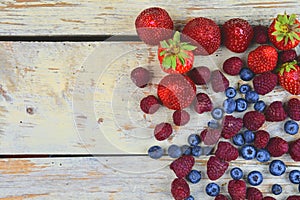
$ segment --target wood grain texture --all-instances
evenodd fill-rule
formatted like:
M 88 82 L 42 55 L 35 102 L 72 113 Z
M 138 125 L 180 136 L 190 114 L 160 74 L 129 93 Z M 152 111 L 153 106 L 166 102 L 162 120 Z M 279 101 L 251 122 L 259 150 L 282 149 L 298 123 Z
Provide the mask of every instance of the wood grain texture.
M 71 36 L 82 35 L 104 35 L 127 34 L 135 34 L 134 21 L 137 15 L 144 9 L 149 7 L 158 6 L 166 9 L 174 20 L 177 27 L 180 27 L 192 18 L 202 16 L 211 18 L 220 24 L 232 17 L 240 17 L 248 20 L 253 24 L 269 24 L 271 19 L 279 13 L 283 12 L 300 14 L 298 9 L 300 5 L 299 1 L 292 1 L 288 0 L 282 1 L 278 0 L 272 1 L 263 1 L 253 0 L 249 1 L 237 0 L 239 1 L 228 0 L 220 2 L 216 0 L 196 2 L 192 1 L 174 1 L 158 0 L 150 1 L 146 0 L 138 1 L 131 0 L 127 1 L 119 0 L 104 0 L 98 1 L 68 0 L 58 1 L 36 0 L 3 0 L 0 5 L 0 35 L 5 36 L 28 35 L 32 36 L 49 35 L 67 35 Z

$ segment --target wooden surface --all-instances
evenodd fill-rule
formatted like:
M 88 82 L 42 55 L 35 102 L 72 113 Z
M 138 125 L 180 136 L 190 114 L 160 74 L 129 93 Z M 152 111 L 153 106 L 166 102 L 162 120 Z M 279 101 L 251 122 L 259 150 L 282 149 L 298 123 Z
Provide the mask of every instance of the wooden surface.
M 161 108 L 156 116 L 144 116 L 138 109 L 137 103 L 142 96 L 155 92 L 155 84 L 164 74 L 159 70 L 156 58 L 156 48 L 147 46 L 139 42 L 126 42 L 96 41 L 103 35 L 135 35 L 134 22 L 136 16 L 146 7 L 159 6 L 167 9 L 179 29 L 191 18 L 201 16 L 212 18 L 219 24 L 233 17 L 241 17 L 254 24 L 269 24 L 272 18 L 283 12 L 300 14 L 298 1 L 218 1 L 185 2 L 179 1 L 121 1 L 117 0 L 103 1 L 70 1 L 9 0 L 0 2 L 0 37 L 10 40 L 28 40 L 28 35 L 33 42 L 4 41 L 0 42 L 0 125 L 0 153 L 2 158 L 0 162 L 0 199 L 110 199 L 172 199 L 170 195 L 170 182 L 175 176 L 168 168 L 171 159 L 166 156 L 158 161 L 149 159 L 145 154 L 150 145 L 159 144 L 165 147 L 171 144 L 184 144 L 189 133 L 201 130 L 206 124 L 204 119 L 209 119 L 209 114 L 197 115 L 190 109 L 192 116 L 191 122 L 183 128 L 175 127 L 175 136 L 170 140 L 163 142 L 156 142 L 151 134 L 154 125 L 163 119 L 170 120 L 171 111 Z M 231 167 L 239 165 L 247 172 L 259 167 L 266 175 L 261 188 L 264 194 L 270 194 L 270 185 L 276 182 L 281 183 L 285 192 L 275 199 L 284 199 L 287 195 L 297 193 L 297 186 L 289 184 L 287 172 L 283 177 L 272 177 L 267 173 L 268 168 L 267 164 L 261 165 L 254 161 L 239 160 L 231 163 Z M 137 66 L 148 67 L 155 75 L 152 81 L 154 86 L 141 90 L 136 90 L 128 79 L 129 71 Z M 235 55 L 245 59 L 247 54 L 234 54 L 222 47 L 210 57 L 196 57 L 195 65 L 206 65 L 214 69 L 219 68 L 224 60 L 230 56 Z M 204 188 L 208 181 L 205 171 L 206 157 L 200 157 L 194 167 L 202 171 L 203 179 L 200 184 L 191 186 L 195 199 L 211 199 L 205 193 Z M 278 123 L 274 126 L 267 123 L 263 128 L 290 141 L 299 136 L 286 136 L 282 130 L 283 123 Z M 274 100 L 286 100 L 291 97 L 279 87 L 263 99 L 268 103 Z M 211 93 L 209 84 L 207 87 L 197 87 L 198 91 L 205 91 L 210 94 L 216 105 L 221 104 L 223 95 Z M 35 38 L 50 38 L 53 36 L 65 36 L 67 42 L 34 42 Z M 227 193 L 228 171 L 218 182 L 221 186 L 221 193 Z M 299 163 L 292 162 L 288 155 L 283 158 L 288 166 L 287 171 L 300 168 Z M 92 35 L 95 41 L 89 42 L 68 42 L 68 36 L 72 41 Z M 232 82 L 237 80 L 231 77 Z

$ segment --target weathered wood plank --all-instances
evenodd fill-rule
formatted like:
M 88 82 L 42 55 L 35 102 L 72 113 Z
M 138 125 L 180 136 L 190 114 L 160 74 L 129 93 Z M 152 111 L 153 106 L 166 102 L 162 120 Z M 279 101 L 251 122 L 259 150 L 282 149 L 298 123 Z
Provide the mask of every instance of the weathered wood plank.
M 148 0 L 139 1 L 129 0 L 131 1 L 109 0 L 94 1 L 72 0 L 55 1 L 45 0 L 3 0 L 0 5 L 0 35 L 5 36 L 20 35 L 29 35 L 33 36 L 40 35 L 103 35 L 126 34 L 135 34 L 134 21 L 136 16 L 144 9 L 148 7 L 157 6 L 167 9 L 170 15 L 174 19 L 176 26 L 180 27 L 190 19 L 199 16 L 204 16 L 214 19 L 217 23 L 221 24 L 228 19 L 234 17 L 240 17 L 249 20 L 252 24 L 267 23 L 279 13 L 283 12 L 300 14 L 298 9 L 300 5 L 299 1 L 282 1 L 278 0 L 272 1 L 262 1 L 254 0 L 246 1 L 240 0 L 236 1 L 228 0 L 220 2 L 216 0 L 210 1 L 207 0 L 199 2 L 191 1 L 184 2 L 177 0 L 172 2 L 161 0 L 148 1 Z

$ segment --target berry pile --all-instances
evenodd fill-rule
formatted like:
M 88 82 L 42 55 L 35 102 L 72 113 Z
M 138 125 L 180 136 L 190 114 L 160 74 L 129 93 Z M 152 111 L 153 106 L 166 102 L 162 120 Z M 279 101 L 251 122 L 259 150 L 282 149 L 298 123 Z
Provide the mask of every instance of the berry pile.
M 273 124 L 281 124 L 283 132 L 288 136 L 298 134 L 300 115 L 300 101 L 298 97 L 300 93 L 300 71 L 298 55 L 294 49 L 300 42 L 300 24 L 295 15 L 279 15 L 267 26 L 252 26 L 244 19 L 236 18 L 226 21 L 221 28 L 211 19 L 200 17 L 192 19 L 183 28 L 182 33 L 173 30 L 174 24 L 166 10 L 156 7 L 152 7 L 142 11 L 135 21 L 137 33 L 140 39 L 149 45 L 158 45 L 157 55 L 161 70 L 166 73 L 157 85 L 157 94 L 151 94 L 143 98 L 140 102 L 141 111 L 149 115 L 153 115 L 162 107 L 173 110 L 172 121 L 164 121 L 154 126 L 153 135 L 158 142 L 177 136 L 174 127 L 187 126 L 192 116 L 185 108 L 191 108 L 198 115 L 205 113 L 210 113 L 211 118 L 203 129 L 187 136 L 187 143 L 181 146 L 174 144 L 170 145 L 167 149 L 168 156 L 173 159 L 170 168 L 176 177 L 171 184 L 171 193 L 175 200 L 194 200 L 190 190 L 190 184 L 200 183 L 203 175 L 211 181 L 203 188 L 207 195 L 215 199 L 275 199 L 270 196 L 263 197 L 263 193 L 257 188 L 263 183 L 265 174 L 256 169 L 246 173 L 240 167 L 232 167 L 230 171 L 231 180 L 227 184 L 228 196 L 221 194 L 223 186 L 214 182 L 223 176 L 236 159 L 254 160 L 268 165 L 269 176 L 281 176 L 288 171 L 290 182 L 300 187 L 300 170 L 288 170 L 285 163 L 279 158 L 287 153 L 295 161 L 300 161 L 300 138 L 290 142 L 268 130 L 267 126 Z M 194 67 L 194 58 L 199 55 L 204 56 L 210 55 L 217 51 L 221 44 L 221 36 L 224 46 L 233 53 L 244 53 L 254 43 L 253 50 L 249 51 L 246 61 L 234 55 L 224 60 L 222 69 L 212 69 L 206 66 Z M 131 72 L 131 80 L 139 88 L 147 87 L 151 80 L 151 74 L 146 68 L 138 67 Z M 276 100 L 269 102 L 264 101 L 275 88 L 284 90 L 290 95 L 288 99 Z M 165 154 L 165 150 L 159 145 L 153 145 L 148 150 L 148 155 L 154 159 L 159 159 Z M 206 174 L 196 168 L 195 161 L 202 155 L 209 156 L 206 165 Z M 284 189 L 281 185 L 276 183 L 271 186 L 270 190 L 273 196 L 284 193 Z M 223 94 L 223 99 L 214 100 L 202 86 L 207 85 L 213 94 Z M 237 83 L 230 83 L 234 75 L 239 79 Z M 286 199 L 300 199 L 298 195 L 291 195 Z

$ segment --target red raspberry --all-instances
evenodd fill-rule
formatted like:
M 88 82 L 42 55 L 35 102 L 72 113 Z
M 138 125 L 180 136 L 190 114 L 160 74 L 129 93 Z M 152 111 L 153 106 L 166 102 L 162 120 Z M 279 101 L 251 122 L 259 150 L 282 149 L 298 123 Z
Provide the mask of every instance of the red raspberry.
M 188 184 L 184 179 L 180 178 L 177 178 L 173 180 L 171 184 L 171 190 L 172 196 L 173 196 L 175 200 L 183 200 L 190 196 L 190 189 Z
M 214 200 L 228 200 L 228 199 L 225 195 L 221 194 L 218 194 L 215 198 Z
M 163 123 L 165 122 L 161 123 L 157 125 L 156 126 L 154 130 L 154 134 L 155 138 L 159 141 L 162 141 L 166 139 L 172 134 L 173 130 L 171 124 L 167 123 Z
M 289 196 L 286 200 L 300 200 L 300 196 L 296 195 L 291 195 L 293 196 Z
M 278 79 L 277 75 L 271 72 L 266 72 L 254 77 L 253 81 L 253 85 L 254 89 L 258 94 L 263 95 L 264 95 L 270 92 L 274 89 L 277 84 Z
M 291 50 L 281 51 L 279 54 L 279 62 L 282 63 L 291 62 L 297 59 L 297 55 L 295 50 L 293 49 L 289 49 Z
M 277 122 L 285 120 L 287 118 L 287 114 L 284 109 L 283 105 L 281 101 L 274 101 L 266 108 L 265 115 L 266 121 L 275 122 Z
M 150 80 L 150 72 L 146 69 L 142 67 L 138 67 L 134 69 L 131 72 L 131 79 L 136 86 L 142 88 L 143 88 L 147 85 Z
M 237 118 L 231 115 L 227 115 L 223 118 L 222 123 L 222 136 L 223 138 L 228 139 L 232 138 L 234 135 L 238 133 L 243 126 L 243 120 L 241 118 Z
M 208 161 L 207 164 L 207 174 L 209 179 L 212 180 L 216 180 L 220 178 L 226 171 L 229 166 L 229 163 L 221 160 L 215 156 L 211 156 Z
M 266 147 L 268 143 L 270 138 L 270 134 L 266 131 L 264 130 L 260 130 L 255 133 L 254 146 L 257 148 L 264 148 Z
M 230 162 L 230 161 L 235 160 L 238 158 L 239 154 L 238 149 L 236 148 L 228 142 L 220 141 L 218 144 L 217 149 L 215 153 L 215 156 L 222 160 Z
M 147 114 L 152 114 L 154 113 L 159 109 L 160 105 L 159 101 L 154 95 L 150 95 L 148 96 L 143 98 L 140 103 L 140 107 L 143 112 Z
M 279 157 L 288 152 L 289 147 L 288 142 L 281 138 L 277 136 L 270 139 L 266 149 L 268 150 L 271 156 L 275 157 Z
M 231 57 L 226 60 L 225 60 L 223 64 L 223 68 L 224 72 L 228 74 L 233 76 L 238 75 L 240 71 L 243 66 L 244 65 L 242 60 L 238 57 Z
M 184 155 L 174 160 L 170 165 L 170 169 L 172 169 L 178 178 L 183 178 L 187 176 L 188 174 L 192 169 L 194 165 L 195 161 L 194 157 L 190 155 Z
M 243 117 L 243 123 L 245 127 L 249 130 L 254 131 L 258 130 L 264 123 L 265 122 L 265 118 L 264 114 L 261 113 L 257 111 L 248 111 Z
M 246 199 L 246 185 L 245 181 L 241 180 L 230 180 L 228 186 L 228 192 L 233 200 L 242 200 Z
M 291 157 L 294 161 L 300 161 L 300 139 L 296 139 L 298 140 L 292 141 L 289 145 L 289 153 Z
M 200 134 L 200 138 L 202 142 L 206 145 L 215 145 L 219 140 L 221 136 L 221 130 L 217 129 L 213 129 L 207 128 L 209 129 L 204 129 Z
M 247 188 L 247 199 L 250 200 L 261 200 L 263 199 L 263 195 L 262 192 L 258 189 L 254 187 L 251 187 Z
M 208 83 L 210 79 L 211 73 L 210 75 L 210 70 L 209 68 L 204 66 L 199 66 L 201 67 L 197 67 L 191 68 L 193 69 L 188 72 L 188 75 L 191 79 L 196 85 L 204 85 Z
M 258 25 L 259 26 L 255 26 L 253 27 L 254 35 L 254 39 L 253 37 L 254 42 L 258 43 L 259 44 L 266 44 L 268 41 L 268 28 L 266 26 Z
M 212 102 L 207 94 L 203 93 L 198 93 L 196 96 L 194 103 L 194 108 L 197 113 L 201 114 L 205 112 L 208 112 L 212 110 L 213 106 Z
M 275 198 L 268 196 L 267 196 L 262 199 L 264 200 L 277 200 Z
M 211 74 L 211 82 L 212 88 L 214 92 L 224 92 L 229 86 L 229 81 L 220 70 L 214 70 Z
M 190 119 L 190 116 L 188 112 L 184 110 L 176 110 L 173 114 L 173 116 L 172 116 L 174 124 L 178 126 L 182 126 L 188 123 Z
M 296 98 L 293 98 L 289 99 L 289 100 L 285 106 L 286 111 L 289 117 L 292 119 L 296 121 L 299 121 L 300 119 L 300 100 Z

